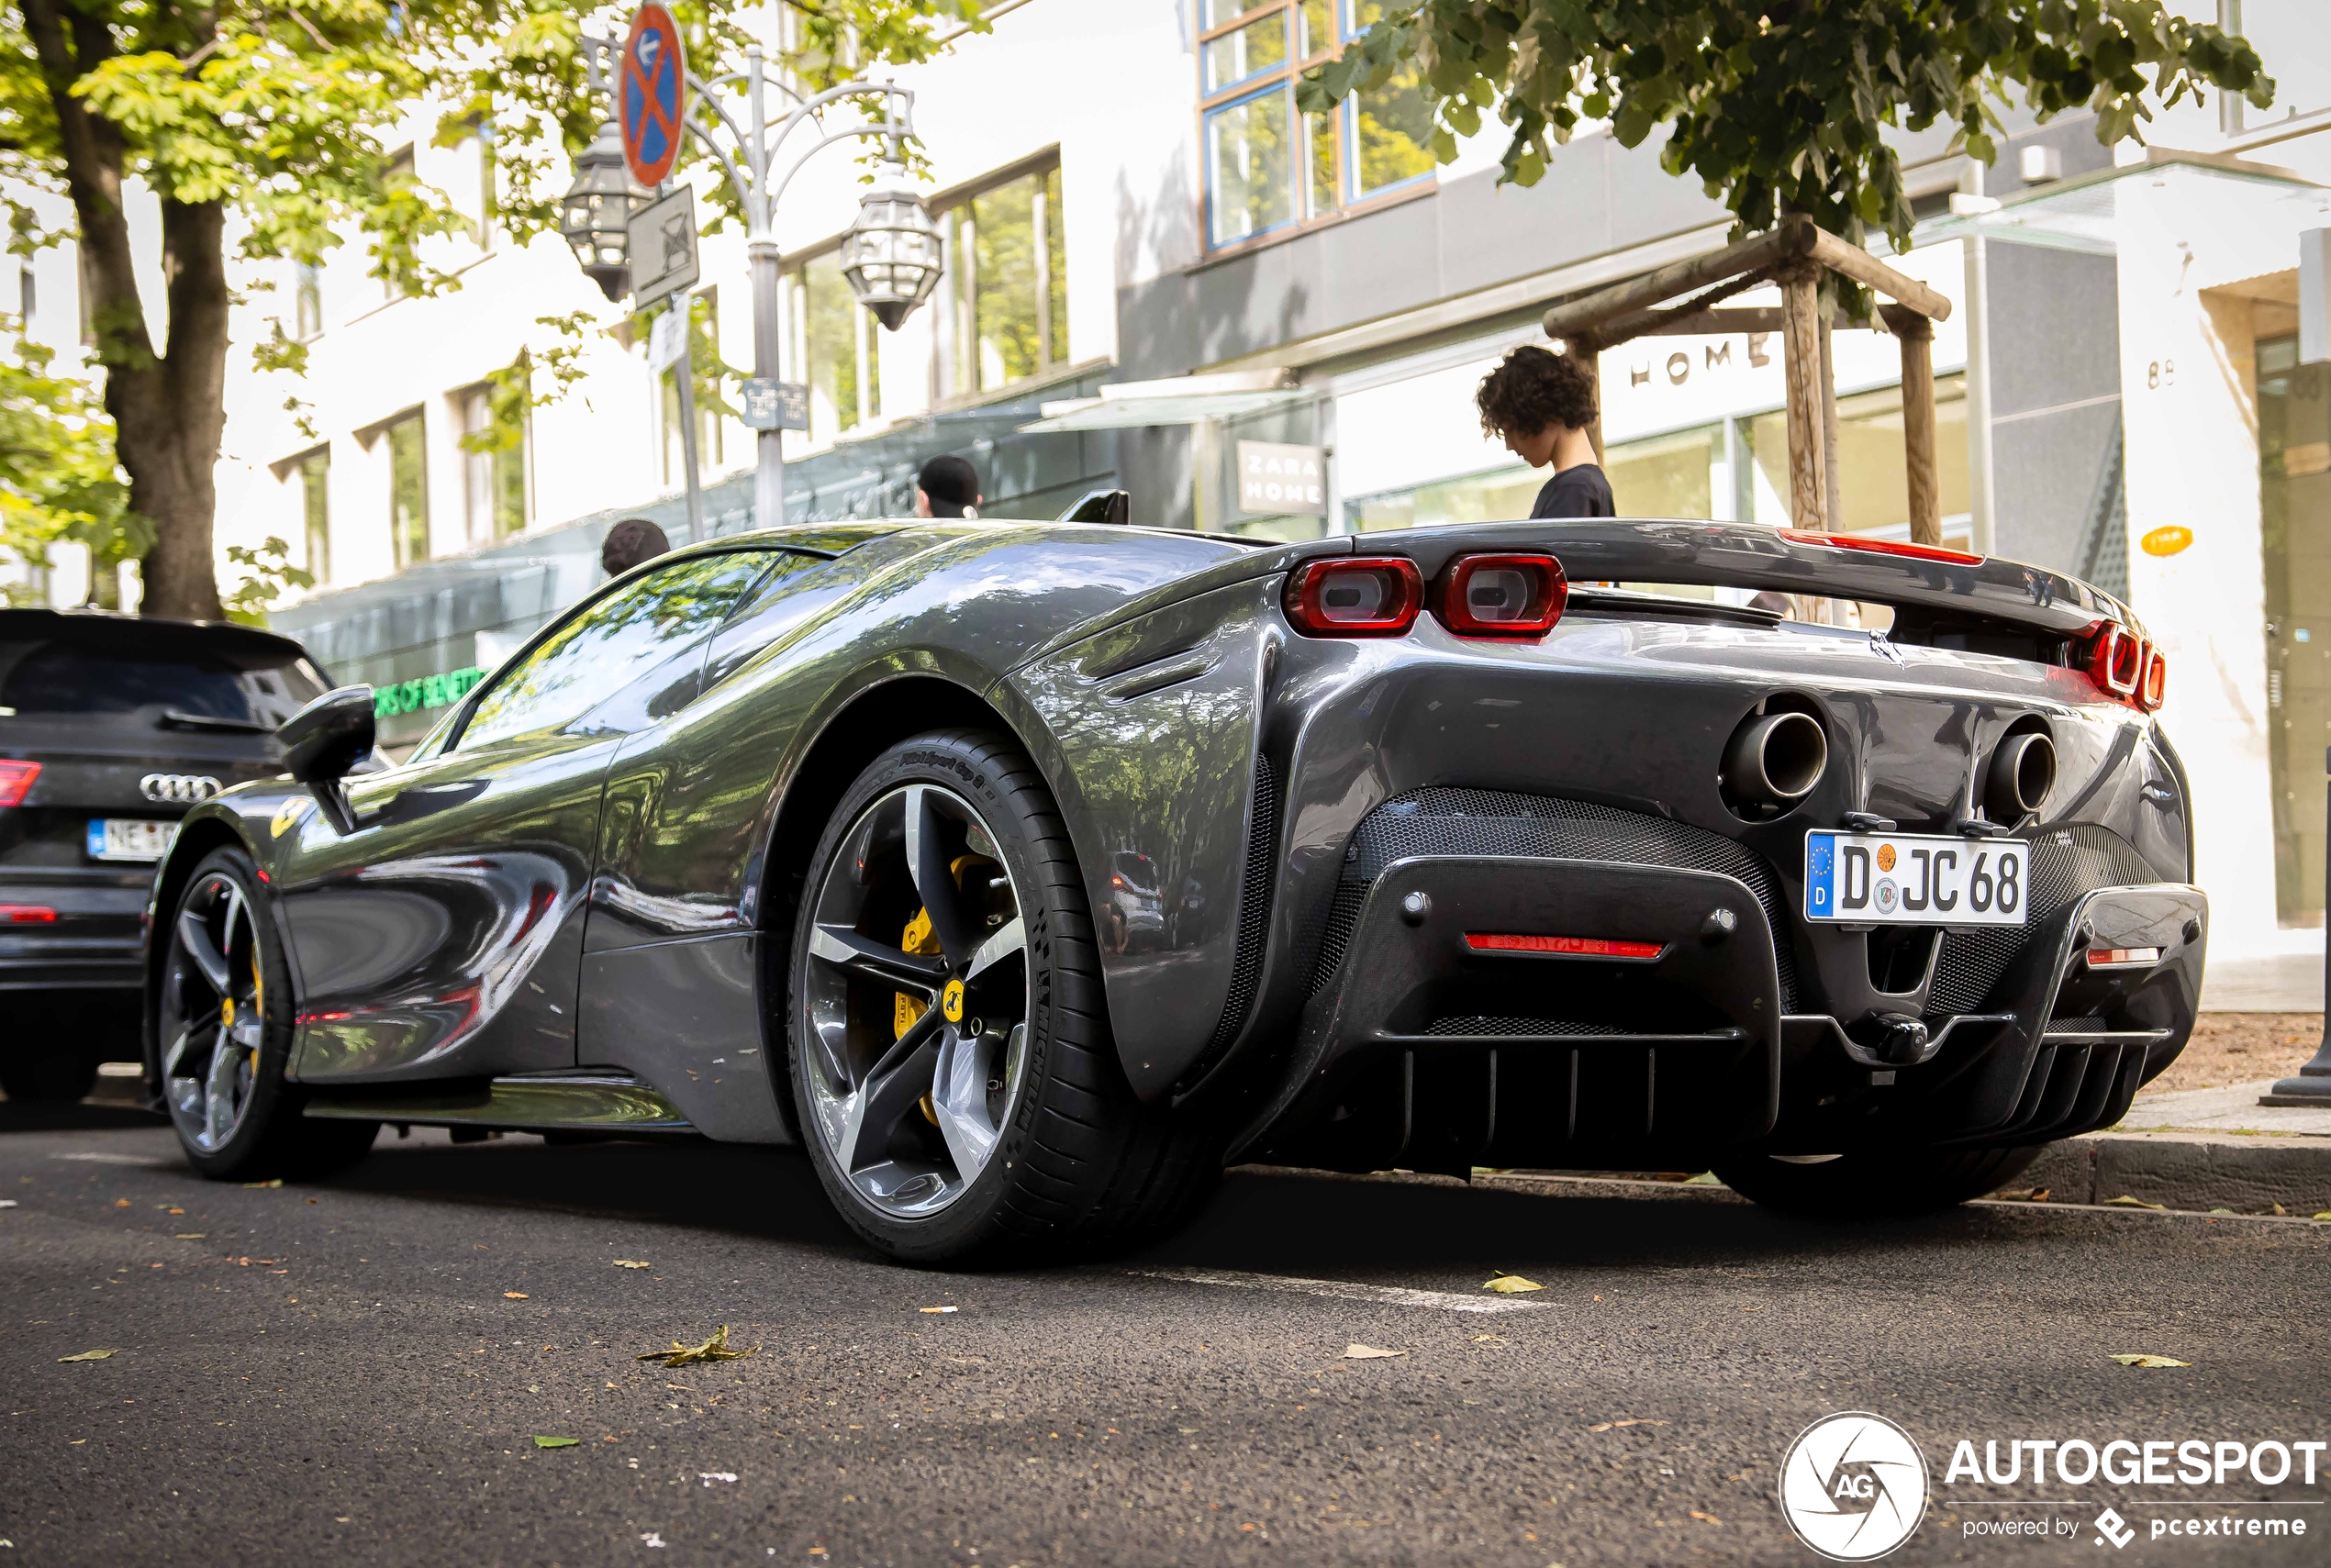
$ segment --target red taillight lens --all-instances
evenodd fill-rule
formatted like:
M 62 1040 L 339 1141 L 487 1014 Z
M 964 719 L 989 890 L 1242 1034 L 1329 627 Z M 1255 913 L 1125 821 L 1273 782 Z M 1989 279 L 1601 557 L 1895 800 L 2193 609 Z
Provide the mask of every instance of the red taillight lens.
M 1664 944 L 1600 939 L 1501 933 L 1467 933 L 1467 942 L 1473 951 L 1538 953 L 1642 960 L 1656 958 L 1666 950 Z
M 2135 696 L 2144 667 L 2144 646 L 2141 640 L 2116 624 L 2107 624 L 2097 632 L 2091 651 L 2087 671 L 2096 684 L 2109 695 L 2125 700 Z
M 1434 612 L 1452 633 L 1471 638 L 1534 638 L 1543 636 L 1557 623 L 1566 606 L 1568 585 L 1563 568 L 1555 558 L 1544 555 L 1485 554 L 1458 557 L 1450 562 L 1438 580 Z
M 1406 634 L 1414 623 L 1422 601 L 1422 580 L 1417 566 L 1401 557 L 1314 561 L 1291 573 L 1283 598 L 1288 621 L 1302 634 L 1316 637 L 1393 637 Z
M 36 762 L 0 760 L 0 808 L 16 806 L 20 804 L 41 771 L 41 764 Z
M 2147 711 L 2157 711 L 2164 705 L 2166 691 L 2166 657 L 2158 646 L 2148 646 L 2146 651 L 2142 674 L 2136 695 L 2139 705 Z
M 0 904 L 0 924 L 54 924 L 59 917 L 53 906 Z
M 1781 537 L 1796 543 L 1819 545 L 1831 548 L 1964 565 L 1984 565 L 1986 557 L 1968 552 L 1903 541 L 1787 528 L 1780 528 Z

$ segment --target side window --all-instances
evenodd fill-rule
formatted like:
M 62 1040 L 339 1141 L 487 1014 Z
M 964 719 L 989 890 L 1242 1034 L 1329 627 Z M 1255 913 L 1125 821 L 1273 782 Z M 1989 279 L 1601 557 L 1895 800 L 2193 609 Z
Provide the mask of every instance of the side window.
M 759 651 L 842 593 L 856 585 L 859 579 L 831 561 L 805 555 L 787 555 L 758 584 L 724 625 L 708 650 L 700 688 L 708 691 L 737 671 Z
M 770 564 L 770 551 L 740 551 L 687 559 L 650 573 L 580 611 L 520 662 L 505 670 L 478 703 L 453 749 L 466 750 L 510 738 L 572 726 L 637 680 L 652 679 L 660 667 L 718 627 Z

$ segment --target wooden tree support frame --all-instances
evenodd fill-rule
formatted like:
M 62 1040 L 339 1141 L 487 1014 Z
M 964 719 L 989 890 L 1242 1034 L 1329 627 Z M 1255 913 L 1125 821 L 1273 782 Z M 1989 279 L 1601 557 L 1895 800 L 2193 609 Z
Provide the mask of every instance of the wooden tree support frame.
M 1941 545 L 1932 347 L 1934 323 L 1949 317 L 1949 299 L 1816 226 L 1808 217 L 1790 214 L 1768 232 L 1654 271 L 1548 309 L 1543 320 L 1547 337 L 1563 341 L 1599 385 L 1600 351 L 1645 336 L 1755 331 L 1780 333 L 1784 344 L 1791 516 L 1798 528 L 1828 532 L 1835 527 L 1835 402 L 1826 348 L 1827 327 L 1884 327 L 1901 344 L 1909 519 L 1913 542 Z M 1824 324 L 1818 309 L 1819 284 L 1824 269 L 1886 296 L 1876 321 Z M 1720 301 L 1768 282 L 1780 285 L 1780 308 L 1723 307 Z M 1599 422 L 1590 433 L 1599 457 L 1603 446 Z

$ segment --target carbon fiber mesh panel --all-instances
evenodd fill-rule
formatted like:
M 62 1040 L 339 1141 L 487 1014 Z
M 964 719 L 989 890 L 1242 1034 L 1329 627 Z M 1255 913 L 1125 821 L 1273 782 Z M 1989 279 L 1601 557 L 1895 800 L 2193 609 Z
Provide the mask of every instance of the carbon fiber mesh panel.
M 1930 1016 L 1977 1011 L 2023 951 L 2034 931 L 2085 893 L 2102 886 L 2155 884 L 2164 879 L 2124 839 L 2103 828 L 2084 823 L 2044 829 L 2033 841 L 2026 926 L 1946 933 L 1926 1008 Z
M 1202 1060 L 1210 1062 L 1232 1042 L 1244 1021 L 1255 996 L 1261 966 L 1274 884 L 1272 872 L 1277 851 L 1276 824 L 1278 806 L 1275 770 L 1268 757 L 1258 753 L 1255 771 L 1253 816 L 1244 871 L 1232 983 L 1221 1015 Z
M 1507 792 L 1437 787 L 1417 791 L 1388 800 L 1361 823 L 1346 851 L 1343 873 L 1314 973 L 1314 993 L 1332 980 L 1358 920 L 1367 888 L 1389 863 L 1414 856 L 1467 856 L 1574 859 L 1690 869 L 1729 875 L 1746 884 L 1762 907 L 1779 940 L 1778 961 L 1783 1007 L 1794 1011 L 1797 995 L 1792 950 L 1777 880 L 1763 859 L 1741 844 L 1702 828 L 1641 813 L 1563 798 Z
M 1435 1020 L 1422 1032 L 1433 1037 L 1482 1036 L 1500 1037 L 1594 1036 L 1602 1037 L 1621 1037 L 1624 1031 L 1612 1025 L 1538 1018 L 1478 1016 L 1453 1016 Z

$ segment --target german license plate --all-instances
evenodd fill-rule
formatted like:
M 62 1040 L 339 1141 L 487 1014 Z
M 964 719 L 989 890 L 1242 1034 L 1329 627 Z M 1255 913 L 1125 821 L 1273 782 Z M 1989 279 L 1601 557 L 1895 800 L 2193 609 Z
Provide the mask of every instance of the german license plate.
M 110 861 L 155 862 L 165 853 L 177 829 L 177 822 L 132 819 L 90 819 L 87 829 L 86 849 L 92 858 Z
M 2028 845 L 2017 840 L 1812 832 L 1806 837 L 1805 916 L 1808 920 L 1863 924 L 1953 925 L 2020 925 L 2025 922 L 2029 879 Z

